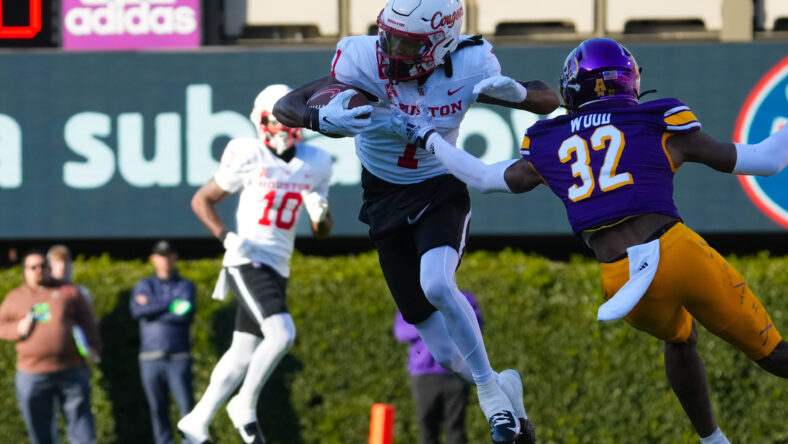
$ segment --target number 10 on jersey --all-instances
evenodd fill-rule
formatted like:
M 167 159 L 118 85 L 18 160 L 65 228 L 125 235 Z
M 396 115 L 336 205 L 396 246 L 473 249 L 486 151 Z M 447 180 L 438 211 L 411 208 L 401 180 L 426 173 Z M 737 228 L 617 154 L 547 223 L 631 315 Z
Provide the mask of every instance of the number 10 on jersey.
M 276 218 L 274 223 L 277 228 L 288 230 L 294 226 L 296 219 L 296 215 L 302 203 L 302 197 L 300 193 L 292 192 L 285 193 L 279 206 L 274 208 L 276 196 L 276 190 L 272 190 L 262 197 L 265 202 L 265 206 L 262 217 L 258 221 L 258 225 L 268 226 L 272 225 L 270 214 L 272 207 L 276 212 Z

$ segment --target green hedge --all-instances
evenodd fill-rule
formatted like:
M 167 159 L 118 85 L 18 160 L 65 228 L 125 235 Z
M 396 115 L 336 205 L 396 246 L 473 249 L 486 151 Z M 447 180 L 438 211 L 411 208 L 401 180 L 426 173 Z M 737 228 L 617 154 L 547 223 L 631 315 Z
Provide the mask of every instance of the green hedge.
M 582 257 L 559 263 L 513 251 L 477 252 L 467 255 L 458 275 L 459 285 L 476 293 L 486 320 L 485 336 L 490 359 L 495 369 L 518 368 L 524 376 L 526 407 L 536 423 L 540 443 L 694 443 L 699 442 L 664 378 L 662 344 L 622 322 L 599 324 L 594 319 L 600 300 L 598 265 Z M 329 258 L 294 256 L 288 300 L 298 331 L 296 343 L 263 390 L 259 414 L 270 443 L 290 444 L 311 443 L 347 444 L 367 442 L 370 406 L 377 401 L 396 405 L 396 443 L 417 443 L 417 432 L 406 370 L 407 348 L 393 339 L 391 330 L 395 308 L 380 273 L 375 252 L 358 255 Z M 129 292 L 136 281 L 152 272 L 146 263 L 102 257 L 76 261 L 74 278 L 91 289 L 105 344 L 103 364 L 93 368 L 93 404 L 100 443 L 144 443 L 152 441 L 147 408 L 139 380 L 136 356 L 138 330 L 128 311 Z M 766 373 L 733 348 L 701 329 L 701 353 L 705 361 L 719 424 L 735 443 L 788 443 L 788 384 Z M 236 302 L 209 300 L 220 260 L 181 261 L 181 274 L 197 282 L 199 313 L 192 329 L 195 361 L 195 387 L 198 397 L 207 385 L 212 367 L 229 344 Z M 788 332 L 788 305 L 784 291 L 788 283 L 788 259 L 763 256 L 731 259 L 769 310 L 776 324 Z M 10 442 L 24 442 L 24 428 L 14 399 L 13 382 L 15 354 L 12 343 L 0 343 L 3 360 L 0 372 L 0 435 Z M 468 418 L 471 443 L 489 442 L 487 425 L 473 398 Z M 216 443 L 238 442 L 225 413 L 221 409 L 210 430 Z M 2 295 L 22 281 L 19 267 L 0 271 L 0 291 Z

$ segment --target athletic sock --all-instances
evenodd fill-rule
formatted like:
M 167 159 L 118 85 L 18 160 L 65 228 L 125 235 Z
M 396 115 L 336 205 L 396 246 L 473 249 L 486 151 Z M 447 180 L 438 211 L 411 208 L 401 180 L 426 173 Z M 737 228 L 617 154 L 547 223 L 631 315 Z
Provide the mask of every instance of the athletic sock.
M 498 383 L 493 378 L 488 383 L 477 386 L 477 393 L 481 409 L 482 409 L 487 420 L 495 414 L 505 410 L 513 413 L 513 409 L 506 395 L 501 389 Z
M 224 353 L 212 371 L 208 387 L 189 415 L 196 421 L 200 421 L 209 424 L 220 407 L 238 386 L 243 378 L 249 361 L 249 357 L 261 339 L 251 334 L 235 331 L 230 348 Z
M 495 380 L 495 375 L 490 365 L 479 325 L 474 312 L 470 304 L 457 287 L 453 279 L 454 272 L 459 262 L 459 255 L 453 248 L 446 246 L 431 249 L 422 256 L 421 263 L 422 274 L 420 278 L 429 302 L 439 310 L 444 319 L 446 329 L 471 371 L 475 385 L 480 386 Z M 438 272 L 429 273 L 424 270 L 434 270 Z
M 715 432 L 705 438 L 701 437 L 700 440 L 702 444 L 730 444 L 730 442 L 727 438 L 721 431 L 718 427 Z
M 252 354 L 246 374 L 238 393 L 233 399 L 237 407 L 256 410 L 259 393 L 278 364 L 287 352 L 295 336 L 295 327 L 291 317 L 288 313 L 279 313 L 264 319 L 262 327 L 264 338 L 256 348 Z

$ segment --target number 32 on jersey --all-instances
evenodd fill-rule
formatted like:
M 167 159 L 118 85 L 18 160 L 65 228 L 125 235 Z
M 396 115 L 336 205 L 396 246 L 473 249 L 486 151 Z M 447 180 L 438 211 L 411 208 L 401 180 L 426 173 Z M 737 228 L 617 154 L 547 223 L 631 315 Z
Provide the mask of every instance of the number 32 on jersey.
M 567 190 L 568 198 L 575 202 L 585 199 L 592 194 L 598 181 L 601 191 L 606 192 L 633 183 L 632 175 L 627 172 L 616 173 L 616 169 L 625 146 L 624 134 L 611 124 L 596 129 L 589 140 L 593 150 L 598 151 L 607 149 L 602 166 L 595 180 L 590 164 L 589 142 L 575 134 L 564 141 L 559 148 L 558 153 L 561 163 L 569 163 L 574 157 L 575 161 L 570 165 L 573 176 L 580 179 L 581 184 L 572 186 Z

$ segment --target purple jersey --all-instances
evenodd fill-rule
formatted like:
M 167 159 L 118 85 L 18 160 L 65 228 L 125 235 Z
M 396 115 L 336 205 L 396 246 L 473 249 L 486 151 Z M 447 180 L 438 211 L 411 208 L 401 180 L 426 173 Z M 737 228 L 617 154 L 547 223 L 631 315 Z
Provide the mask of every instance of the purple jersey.
M 679 218 L 673 199 L 673 176 L 675 171 L 664 144 L 670 135 L 700 130 L 701 125 L 689 108 L 677 99 L 668 98 L 635 105 L 631 105 L 610 101 L 577 113 L 538 122 L 526 131 L 521 153 L 552 191 L 563 201 L 574 234 L 599 226 L 605 222 L 644 213 L 661 213 Z

